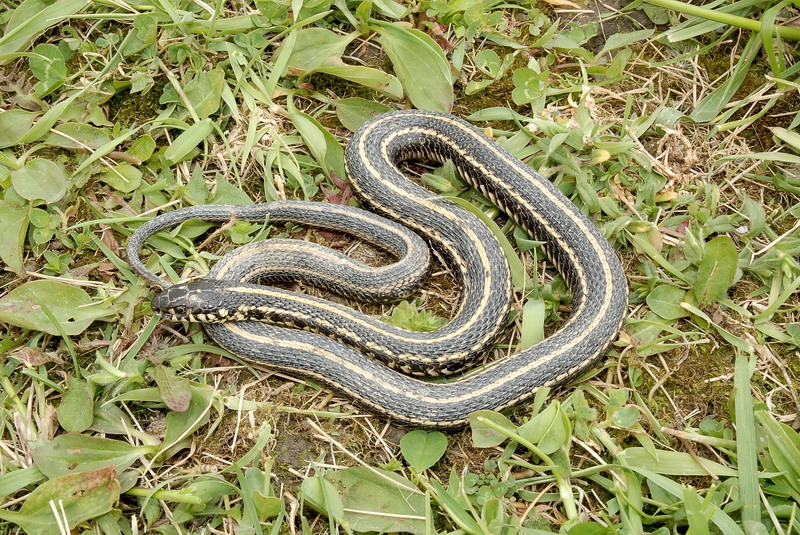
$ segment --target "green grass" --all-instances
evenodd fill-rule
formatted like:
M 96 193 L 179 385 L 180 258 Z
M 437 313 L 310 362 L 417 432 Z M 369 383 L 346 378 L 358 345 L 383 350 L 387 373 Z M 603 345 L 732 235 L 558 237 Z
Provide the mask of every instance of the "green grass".
M 577 17 L 568 3 L 328 0 L 240 3 L 40 1 L 0 2 L 0 239 L 0 282 L 0 533 L 302 533 L 403 532 L 433 534 L 800 533 L 800 438 L 798 434 L 800 238 L 800 126 L 796 4 L 764 1 L 713 2 L 702 7 L 662 0 Z M 606 359 L 573 383 L 505 413 L 477 412 L 465 431 L 447 434 L 397 428 L 310 381 L 252 368 L 210 342 L 199 327 L 159 324 L 148 305 L 151 292 L 130 270 L 121 252 L 134 229 L 157 213 L 185 205 L 261 202 L 284 198 L 337 202 L 347 198 L 342 147 L 365 118 L 385 110 L 412 107 L 448 110 L 470 120 L 551 180 L 596 222 L 623 259 L 631 293 L 628 320 Z M 569 313 L 570 293 L 537 247 L 446 166 L 422 172 L 419 180 L 438 194 L 456 195 L 496 222 L 516 270 L 516 315 L 494 352 L 498 357 L 555 329 Z M 369 263 L 385 260 L 379 250 L 307 229 L 236 222 L 220 228 L 198 223 L 152 238 L 143 254 L 150 267 L 174 280 L 202 276 L 229 247 L 277 234 L 332 243 Z M 437 265 L 420 293 L 398 307 L 352 305 L 408 327 L 433 328 L 458 305 L 458 285 L 446 265 Z

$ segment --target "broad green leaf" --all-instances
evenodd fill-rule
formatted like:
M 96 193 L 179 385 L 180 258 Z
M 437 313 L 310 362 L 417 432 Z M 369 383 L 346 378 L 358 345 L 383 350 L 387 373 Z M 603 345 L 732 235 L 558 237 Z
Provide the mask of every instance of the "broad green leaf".
M 152 155 L 156 146 L 155 142 L 150 135 L 146 134 L 134 141 L 126 152 L 132 156 L 143 162 L 149 159 Z
M 253 204 L 253 202 L 247 194 L 239 188 L 229 182 L 223 176 L 218 176 L 216 180 L 216 190 L 212 201 L 216 204 L 246 205 Z
M 46 29 L 57 24 L 81 10 L 88 4 L 88 0 L 60 0 L 56 2 L 50 2 L 46 0 L 25 0 L 15 8 L 0 38 L 0 65 L 7 63 L 14 56 L 6 56 L 25 49 L 33 39 L 40 35 Z
M 502 533 L 505 518 L 505 514 L 503 502 L 499 499 L 494 497 L 486 501 L 481 511 L 481 518 L 490 533 Z
M 540 299 L 528 299 L 523 306 L 522 319 L 522 330 L 520 338 L 520 350 L 527 349 L 540 342 L 544 339 L 544 321 L 546 317 L 545 304 L 544 300 Z
M 652 354 L 649 350 L 660 352 L 656 343 L 662 331 L 670 327 L 660 316 L 649 310 L 641 320 L 632 320 L 630 326 L 627 331 L 631 337 L 637 352 L 641 355 L 647 355 Z
M 42 306 L 46 306 L 59 322 L 66 335 L 76 335 L 82 333 L 93 321 L 109 316 L 109 311 L 98 307 L 83 289 L 53 280 L 34 280 L 26 283 L 16 288 L 0 299 L 0 320 L 22 328 L 42 331 L 55 335 L 61 334 L 42 310 Z
M 392 0 L 373 0 L 372 3 L 378 11 L 387 16 L 396 19 L 401 19 L 411 9 L 399 2 Z
M 51 128 L 63 117 L 65 113 L 83 93 L 83 91 L 77 91 L 68 98 L 51 107 L 21 139 L 21 143 L 32 143 L 41 139 L 49 134 Z M 0 128 L 1 133 L 3 128 Z
M 4 230 L 0 235 L 0 259 L 5 263 L 7 267 L 18 275 L 23 276 L 26 270 L 22 260 L 23 256 L 23 248 L 28 227 L 29 222 L 27 209 L 0 204 L 0 224 Z
M 706 244 L 703 255 L 698 267 L 697 279 L 694 290 L 699 306 L 704 307 L 710 304 L 726 292 L 735 279 L 738 260 L 738 252 L 732 239 L 726 236 L 718 236 Z
M 532 104 L 535 110 L 540 107 L 544 100 L 546 87 L 548 80 L 548 73 L 541 73 L 527 67 L 523 67 L 515 70 L 512 76 L 512 80 L 515 86 L 512 92 L 512 99 L 517 105 Z
M 420 177 L 420 181 L 425 187 L 441 194 L 453 194 L 456 190 L 460 190 L 460 186 L 458 184 L 458 178 L 442 170 L 437 170 L 437 173 L 423 173 Z
M 466 117 L 466 119 L 473 122 L 488 121 L 517 121 L 523 124 L 531 122 L 531 118 L 521 114 L 509 108 L 501 107 L 488 107 L 473 113 Z
M 57 411 L 58 420 L 62 428 L 69 432 L 81 432 L 89 428 L 93 422 L 94 402 L 94 389 L 92 384 L 82 379 L 70 375 L 67 379 L 67 387 Z
M 171 411 L 166 415 L 166 430 L 163 442 L 159 454 L 172 453 L 188 446 L 185 441 L 191 434 L 209 421 L 212 401 L 212 388 L 206 385 L 192 384 L 192 398 L 188 410 L 183 412 Z
M 12 183 L 15 190 L 22 198 L 29 200 L 42 200 L 48 203 L 55 203 L 65 195 L 67 190 L 67 175 L 63 166 L 59 163 L 41 158 L 36 158 L 29 161 L 20 169 L 11 172 Z
M 687 292 L 679 288 L 668 285 L 659 285 L 648 294 L 646 301 L 651 310 L 666 320 L 675 320 L 688 315 L 688 312 L 678 304 L 686 299 Z
M 624 450 L 618 455 L 627 465 L 644 468 L 660 474 L 683 476 L 707 476 L 709 471 L 719 477 L 735 477 L 737 473 L 736 469 L 721 464 L 712 460 L 691 455 L 687 453 L 662 450 L 658 450 L 658 455 L 655 459 L 644 447 L 632 447 Z
M 501 58 L 493 49 L 483 49 L 475 55 L 475 64 L 478 69 L 485 74 L 493 78 L 498 74 L 501 64 Z
M 403 97 L 403 89 L 399 80 L 394 76 L 374 68 L 341 64 L 336 64 L 342 62 L 339 61 L 317 68 L 316 72 L 332 75 L 376 90 L 386 95 L 395 99 L 399 99 Z
M 410 302 L 404 300 L 397 304 L 393 309 L 391 314 L 385 321 L 390 324 L 403 329 L 419 332 L 429 332 L 437 330 L 447 324 L 447 318 L 435 315 L 431 311 L 419 308 Z
M 188 379 L 178 376 L 172 368 L 157 363 L 150 371 L 159 389 L 161 398 L 170 410 L 180 412 L 184 412 L 188 410 L 192 397 L 191 383 Z
M 101 180 L 115 189 L 124 193 L 129 193 L 136 190 L 141 186 L 142 172 L 136 167 L 130 164 L 119 164 L 104 169 L 100 176 Z
M 32 455 L 36 467 L 44 474 L 50 478 L 87 471 L 114 468 L 119 475 L 135 462 L 139 457 L 155 452 L 155 446 L 134 446 L 126 442 L 75 433 L 68 433 L 59 436 L 49 441 L 31 443 Z
M 148 46 L 156 42 L 158 37 L 159 31 L 158 20 L 153 16 L 142 13 L 135 17 L 133 23 L 133 27 L 125 40 L 121 49 L 121 53 L 125 56 L 129 56 L 143 50 Z M 135 92 L 132 86 L 132 92 Z
M 657 25 L 667 25 L 670 21 L 669 10 L 663 7 L 653 5 L 645 3 L 640 7 L 647 16 L 650 21 Z
M 694 488 L 690 486 L 683 486 L 683 494 L 684 508 L 689 527 L 688 532 L 694 535 L 710 535 L 709 526 L 710 515 L 708 512 L 709 508 L 712 511 L 718 508 L 715 505 L 703 500 Z
M 615 49 L 625 47 L 642 40 L 650 38 L 653 34 L 655 30 L 653 29 L 645 29 L 626 33 L 613 33 L 607 38 L 603 47 L 596 57 L 599 57 L 603 55 L 607 52 Z
M 325 479 L 329 481 L 338 489 L 343 509 L 343 522 L 355 531 L 425 533 L 425 495 L 420 491 L 407 479 L 395 473 L 380 469 L 373 469 L 358 467 L 343 470 L 326 475 Z
M 211 120 L 206 118 L 194 124 L 182 132 L 164 152 L 164 158 L 172 164 L 179 162 L 185 158 L 202 142 L 214 131 L 214 126 Z
M 85 113 L 85 120 L 90 123 L 102 127 L 114 127 L 115 123 L 107 119 L 107 110 L 97 104 L 89 104 L 88 109 Z
M 796 151 L 800 153 L 800 133 L 795 131 L 780 127 L 771 127 L 770 129 L 775 137 L 786 143 Z
M 119 401 L 130 401 L 152 403 L 156 403 L 161 402 L 160 394 L 157 387 L 148 387 L 146 388 L 141 388 L 129 390 L 112 398 L 110 401 L 114 402 Z
M 320 166 L 325 174 L 330 177 L 333 172 L 339 180 L 346 176 L 344 161 L 344 151 L 334 136 L 313 117 L 296 109 L 291 101 L 288 107 L 289 117 L 301 135 L 305 144 Z
M 236 491 L 223 478 L 215 474 L 199 477 L 178 492 L 185 497 L 192 499 L 194 505 L 198 505 L 201 509 L 208 505 L 217 502 L 220 497 L 232 494 Z M 195 514 L 188 513 L 187 518 L 194 518 Z M 184 505 L 180 507 L 186 508 Z
M 0 149 L 13 146 L 19 143 L 31 128 L 38 113 L 17 109 L 12 109 L 5 111 L 0 111 Z
M 301 498 L 314 509 L 326 515 L 332 520 L 336 522 L 341 522 L 344 512 L 344 508 L 341 497 L 332 483 L 323 477 L 313 476 L 304 479 L 300 488 Z
M 599 150 L 605 150 L 611 155 L 615 155 L 629 153 L 633 148 L 637 146 L 637 143 L 628 141 L 620 141 L 616 142 L 596 142 L 593 146 Z
M 519 427 L 517 431 L 521 437 L 538 446 L 544 453 L 549 454 L 556 452 L 569 441 L 571 430 L 569 419 L 557 401 L 552 401 L 545 410 L 533 417 L 530 421 Z
M 464 90 L 466 95 L 472 95 L 481 91 L 491 85 L 495 81 L 491 79 L 484 79 L 482 80 L 472 80 L 468 82 Z
M 112 136 L 109 129 L 105 128 L 98 128 L 88 124 L 80 123 L 69 122 L 60 124 L 51 131 L 45 139 L 43 143 L 53 146 L 77 150 L 96 150 L 112 140 Z
M 112 510 L 119 500 L 120 488 L 114 469 L 110 468 L 67 475 L 54 478 L 37 487 L 26 499 L 19 511 L 0 509 L 0 518 L 17 524 L 29 535 L 59 535 L 61 531 L 53 515 L 52 504 L 58 504 L 58 508 L 66 518 L 67 528 L 71 529 L 86 521 L 104 514 Z
M 412 104 L 419 109 L 449 112 L 452 108 L 454 99 L 450 66 L 440 46 L 428 35 L 418 30 L 405 28 L 394 24 L 383 23 L 375 27 L 380 35 L 380 42 L 392 62 L 395 72 Z
M 508 436 L 498 431 L 493 427 L 487 424 L 486 421 L 490 422 L 496 426 L 511 431 L 516 432 L 516 426 L 505 416 L 498 412 L 486 410 L 480 410 L 470 414 L 468 418 L 472 434 L 472 443 L 474 447 L 481 448 L 485 448 L 494 447 L 508 440 Z
M 65 60 L 61 51 L 58 47 L 52 44 L 43 44 L 35 47 L 33 54 L 29 58 L 29 63 L 31 71 L 39 81 L 34 87 L 36 94 L 39 98 L 43 98 L 62 85 L 67 74 L 67 68 Z
M 331 60 L 340 58 L 348 44 L 357 37 L 357 33 L 341 35 L 324 28 L 306 28 L 296 31 L 296 39 L 287 62 L 290 74 L 296 74 L 308 71 L 313 71 L 328 64 Z M 282 46 L 276 50 L 274 57 L 278 57 L 282 51 Z
M 263 521 L 278 516 L 283 510 L 283 500 L 272 493 L 270 485 L 268 468 L 265 472 L 253 466 L 246 468 L 244 475 L 244 480 L 241 486 L 243 491 L 249 493 L 254 508 L 259 521 Z
M 436 464 L 446 451 L 448 442 L 447 437 L 444 433 L 438 432 L 428 432 L 421 430 L 414 430 L 404 435 L 400 441 L 400 446 L 401 452 L 406 461 L 418 472 L 422 472 Z
M 763 204 L 754 200 L 745 194 L 744 193 L 742 206 L 740 210 L 745 217 L 749 220 L 749 228 L 746 236 L 750 237 L 754 237 L 764 232 L 767 226 L 766 223 L 766 215 Z
M 89 429 L 107 435 L 114 435 L 132 436 L 140 440 L 143 444 L 152 445 L 158 445 L 161 441 L 154 437 L 138 429 L 126 412 L 113 403 L 106 402 L 104 403 L 96 403 L 94 407 L 93 421 Z
M 630 429 L 640 421 L 641 413 L 635 406 L 626 406 L 613 411 L 611 417 L 613 424 L 625 429 Z
M 336 103 L 336 111 L 339 121 L 348 129 L 354 132 L 370 119 L 386 112 L 391 111 L 392 108 L 381 103 L 355 97 L 338 100 Z
M 219 110 L 223 88 L 225 83 L 225 75 L 223 70 L 218 67 L 209 71 L 205 71 L 200 73 L 185 86 L 184 91 L 195 112 L 200 119 L 205 119 Z

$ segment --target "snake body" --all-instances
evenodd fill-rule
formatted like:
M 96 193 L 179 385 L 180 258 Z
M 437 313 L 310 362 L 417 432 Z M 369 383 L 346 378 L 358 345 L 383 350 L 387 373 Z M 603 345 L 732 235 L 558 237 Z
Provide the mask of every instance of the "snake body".
M 559 384 L 575 376 L 602 356 L 619 331 L 627 305 L 627 284 L 616 254 L 596 227 L 552 184 L 466 122 L 446 114 L 424 111 L 398 111 L 375 117 L 357 131 L 347 148 L 346 161 L 353 189 L 366 207 L 423 235 L 442 253 L 462 282 L 462 298 L 456 315 L 446 327 L 432 333 L 415 333 L 389 328 L 337 305 L 259 284 L 282 278 L 288 267 L 263 268 L 273 254 L 253 243 L 224 256 L 204 281 L 171 286 L 153 300 L 153 307 L 172 319 L 202 320 L 205 330 L 217 343 L 247 360 L 317 379 L 341 391 L 380 414 L 404 424 L 443 428 L 463 425 L 471 412 L 482 409 L 502 409 L 530 398 L 541 387 Z M 573 295 L 573 313 L 557 332 L 532 347 L 447 382 L 429 382 L 399 372 L 392 366 L 410 374 L 450 373 L 466 366 L 491 346 L 507 315 L 510 287 L 508 268 L 497 242 L 485 226 L 456 204 L 438 197 L 404 177 L 396 165 L 409 158 L 453 162 L 461 174 L 536 239 L 542 241 L 545 253 L 564 277 Z M 168 286 L 140 264 L 138 250 L 150 234 L 192 217 L 221 221 L 246 216 L 247 209 L 257 212 L 277 203 L 247 207 L 194 207 L 163 214 L 137 230 L 128 245 L 132 268 L 155 285 Z M 427 254 L 419 253 L 414 238 L 397 238 L 393 246 L 386 237 L 363 236 L 405 259 L 416 260 Z M 417 270 L 402 267 L 400 295 L 409 291 L 405 284 L 420 279 Z M 308 269 L 309 259 L 292 263 L 312 281 L 325 262 Z M 395 286 L 384 272 L 376 274 L 374 283 L 379 289 Z M 287 330 L 263 321 L 302 327 L 308 330 Z M 323 287 L 342 273 L 321 277 Z M 356 294 L 362 293 L 363 282 L 350 283 Z M 352 218 L 360 222 L 369 217 L 357 212 Z M 278 244 L 286 252 L 294 249 L 292 244 Z M 350 270 L 370 272 L 362 266 Z M 295 217 L 289 206 L 287 218 Z M 270 221 L 281 219 L 269 213 Z

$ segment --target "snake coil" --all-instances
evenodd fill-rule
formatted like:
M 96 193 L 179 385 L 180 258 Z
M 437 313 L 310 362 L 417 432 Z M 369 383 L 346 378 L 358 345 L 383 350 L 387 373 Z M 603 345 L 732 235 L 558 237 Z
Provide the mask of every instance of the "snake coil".
M 619 260 L 603 235 L 555 186 L 465 121 L 443 113 L 411 110 L 386 113 L 369 121 L 357 131 L 346 150 L 346 162 L 353 189 L 365 206 L 393 222 L 353 208 L 318 203 L 280 202 L 248 206 L 197 206 L 166 213 L 141 226 L 129 241 L 128 253 L 133 269 L 152 284 L 168 288 L 153 300 L 153 307 L 170 319 L 202 321 L 206 331 L 219 345 L 251 362 L 317 379 L 354 398 L 377 413 L 405 424 L 436 428 L 462 426 L 471 412 L 483 409 L 502 409 L 530 398 L 539 388 L 566 382 L 601 357 L 617 335 L 627 307 L 627 284 Z M 398 162 L 411 158 L 453 163 L 462 175 L 537 240 L 544 242 L 543 251 L 564 277 L 573 295 L 573 313 L 557 332 L 532 347 L 445 382 L 426 381 L 410 375 L 449 375 L 473 363 L 492 345 L 507 316 L 511 280 L 503 253 L 490 231 L 472 215 L 448 200 L 436 197 L 400 174 Z M 172 286 L 148 271 L 138 258 L 139 247 L 155 232 L 193 218 L 215 221 L 238 219 L 302 222 L 346 231 L 382 247 L 401 259 L 397 264 L 380 268 L 365 267 L 334 251 L 324 251 L 306 242 L 271 240 L 250 244 L 225 255 L 203 281 Z M 447 260 L 462 282 L 460 308 L 447 326 L 431 333 L 414 333 L 394 328 L 334 303 L 262 284 L 297 276 L 314 284 L 338 289 L 349 295 L 377 299 L 406 295 L 424 274 L 429 256 L 423 242 L 404 226 L 424 236 Z M 302 328 L 287 331 L 281 324 Z

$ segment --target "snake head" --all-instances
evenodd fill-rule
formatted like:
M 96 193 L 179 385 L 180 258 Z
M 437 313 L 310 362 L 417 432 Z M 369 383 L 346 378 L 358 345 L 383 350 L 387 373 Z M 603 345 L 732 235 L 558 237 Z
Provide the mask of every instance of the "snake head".
M 221 281 L 204 280 L 195 282 L 173 285 L 155 296 L 151 303 L 153 310 L 158 313 L 162 314 L 164 318 L 170 321 L 191 321 L 207 323 L 227 321 L 228 310 L 222 306 L 223 292 L 226 284 Z

